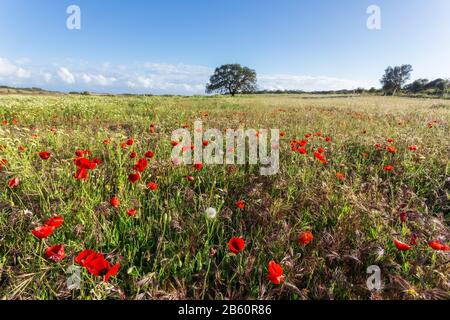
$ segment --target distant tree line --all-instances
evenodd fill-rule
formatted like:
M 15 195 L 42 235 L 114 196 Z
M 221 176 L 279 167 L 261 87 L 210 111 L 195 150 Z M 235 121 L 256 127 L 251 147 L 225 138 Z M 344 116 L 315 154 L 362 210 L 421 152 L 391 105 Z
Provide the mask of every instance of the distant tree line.
M 406 65 L 391 67 L 391 66 L 387 68 L 381 80 L 382 88 L 383 93 L 387 95 L 394 95 L 398 93 L 402 93 L 418 95 L 418 94 L 427 95 L 433 95 L 446 96 L 450 88 L 450 80 L 440 78 L 430 81 L 427 79 L 418 79 L 408 84 L 405 83 L 410 79 L 413 69 L 411 65 L 406 64 Z

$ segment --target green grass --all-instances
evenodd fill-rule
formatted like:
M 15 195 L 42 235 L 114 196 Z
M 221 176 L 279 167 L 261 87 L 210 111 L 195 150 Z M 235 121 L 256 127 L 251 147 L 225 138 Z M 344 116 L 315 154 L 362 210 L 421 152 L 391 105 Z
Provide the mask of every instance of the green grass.
M 19 96 L 0 96 L 0 121 L 7 120 L 8 124 L 0 125 L 0 157 L 9 161 L 0 173 L 0 297 L 6 299 L 182 299 L 426 299 L 449 298 L 449 262 L 447 253 L 433 251 L 426 242 L 440 238 L 450 241 L 449 214 L 449 139 L 450 101 L 388 97 L 311 97 L 303 95 L 211 97 Z M 273 176 L 260 176 L 256 166 L 237 166 L 233 171 L 226 165 L 206 166 L 198 172 L 190 166 L 173 166 L 170 160 L 172 131 L 202 119 L 204 128 L 278 128 L 287 134 L 281 139 L 280 172 Z M 69 291 L 66 286 L 67 271 L 78 253 L 85 248 L 103 252 L 110 263 L 121 262 L 122 268 L 107 284 L 83 270 L 81 290 Z M 291 152 L 290 139 L 302 139 L 305 133 L 318 131 L 334 139 L 328 144 L 318 137 L 311 137 L 309 147 L 324 147 L 329 164 L 324 165 L 314 159 L 311 152 L 306 156 Z M 88 149 L 104 162 L 91 172 L 87 182 L 74 180 L 75 167 L 73 161 L 76 149 Z M 155 156 L 137 184 L 132 186 L 127 179 L 135 160 L 128 157 L 133 149 L 141 158 L 148 149 L 155 151 Z M 64 216 L 65 224 L 46 240 L 38 241 L 30 231 L 54 214 Z M 366 268 L 377 264 L 382 270 L 383 290 L 371 293 L 366 287 Z M 267 263 L 273 259 L 282 265 L 286 279 L 280 287 L 267 281 Z M 54 263 L 45 259 L 45 247 L 64 243 L 67 256 L 62 262 Z M 408 242 L 413 232 L 419 235 L 418 247 L 402 254 L 394 247 L 393 238 Z M 247 241 L 244 251 L 237 255 L 231 254 L 226 244 L 232 236 L 241 236 Z M 306 247 L 299 245 L 296 238 L 304 230 L 312 230 L 315 239 Z M 395 138 L 396 154 L 376 150 L 375 143 L 386 145 L 386 138 Z M 215 220 L 205 219 L 204 212 L 207 207 L 215 207 L 219 213 Z M 116 210 L 108 202 L 114 194 L 120 198 L 122 204 Z M 408 222 L 402 225 L 399 216 L 402 205 L 409 214 Z M 13 189 L 8 187 L 9 178 L 20 176 L 20 185 Z M 119 145 L 130 136 L 136 143 L 124 150 Z M 42 151 L 52 152 L 52 158 L 43 162 L 38 155 Z M 144 185 L 155 180 L 160 188 L 151 192 Z M 237 210 L 235 202 L 242 199 L 247 203 L 244 211 Z M 126 212 L 131 206 L 139 210 L 135 217 L 129 217 Z M 394 164 L 394 172 L 384 172 L 383 165 Z M 336 172 L 346 173 L 344 182 L 335 177 Z M 157 133 L 149 134 L 150 123 L 155 123 Z M 195 175 L 195 182 L 185 180 L 186 175 Z M 416 144 L 419 150 L 412 152 L 406 148 Z M 103 145 L 103 139 L 111 139 L 110 145 Z M 26 146 L 26 151 L 18 152 L 19 145 Z

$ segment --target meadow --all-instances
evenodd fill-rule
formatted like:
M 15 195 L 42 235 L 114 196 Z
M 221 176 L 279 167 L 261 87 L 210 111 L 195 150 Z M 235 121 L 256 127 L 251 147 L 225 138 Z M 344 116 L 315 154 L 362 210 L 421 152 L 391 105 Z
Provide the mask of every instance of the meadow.
M 371 96 L 259 95 L 195 97 L 43 95 L 3 95 L 0 100 L 0 298 L 5 299 L 450 299 L 449 245 L 450 241 L 450 172 L 449 161 L 450 100 Z M 191 129 L 195 120 L 202 120 L 204 128 L 229 128 L 280 129 L 280 171 L 274 176 L 259 175 L 259 165 L 214 165 L 192 166 L 174 165 L 170 158 L 172 148 L 171 133 L 180 127 Z M 370 291 L 367 286 L 368 266 L 378 266 L 381 271 L 382 289 Z M 81 275 L 80 287 L 70 290 L 66 280 L 76 265 Z

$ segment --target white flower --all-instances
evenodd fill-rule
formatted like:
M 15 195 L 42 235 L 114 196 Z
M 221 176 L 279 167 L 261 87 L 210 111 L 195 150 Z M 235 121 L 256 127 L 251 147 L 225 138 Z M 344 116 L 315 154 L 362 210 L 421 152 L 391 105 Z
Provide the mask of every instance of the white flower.
M 217 210 L 213 208 L 210 207 L 205 210 L 205 213 L 206 217 L 211 219 L 215 218 L 217 214 Z

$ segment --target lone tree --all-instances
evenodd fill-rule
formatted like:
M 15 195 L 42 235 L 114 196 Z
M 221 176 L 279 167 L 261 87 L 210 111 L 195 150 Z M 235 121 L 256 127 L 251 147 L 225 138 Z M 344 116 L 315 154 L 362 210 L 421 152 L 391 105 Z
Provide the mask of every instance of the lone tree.
M 387 94 L 391 95 L 395 95 L 397 91 L 400 91 L 405 83 L 410 79 L 411 73 L 413 71 L 412 66 L 407 64 L 407 65 L 398 66 L 392 67 L 388 67 L 385 71 L 385 73 L 380 81 L 383 86 L 383 91 Z
M 214 92 L 227 93 L 233 96 L 238 93 L 245 92 L 254 92 L 256 89 L 256 72 L 248 67 L 243 67 L 239 64 L 227 64 L 217 68 L 216 67 L 214 74 L 210 78 L 209 82 L 206 86 L 206 92 L 209 93 Z

